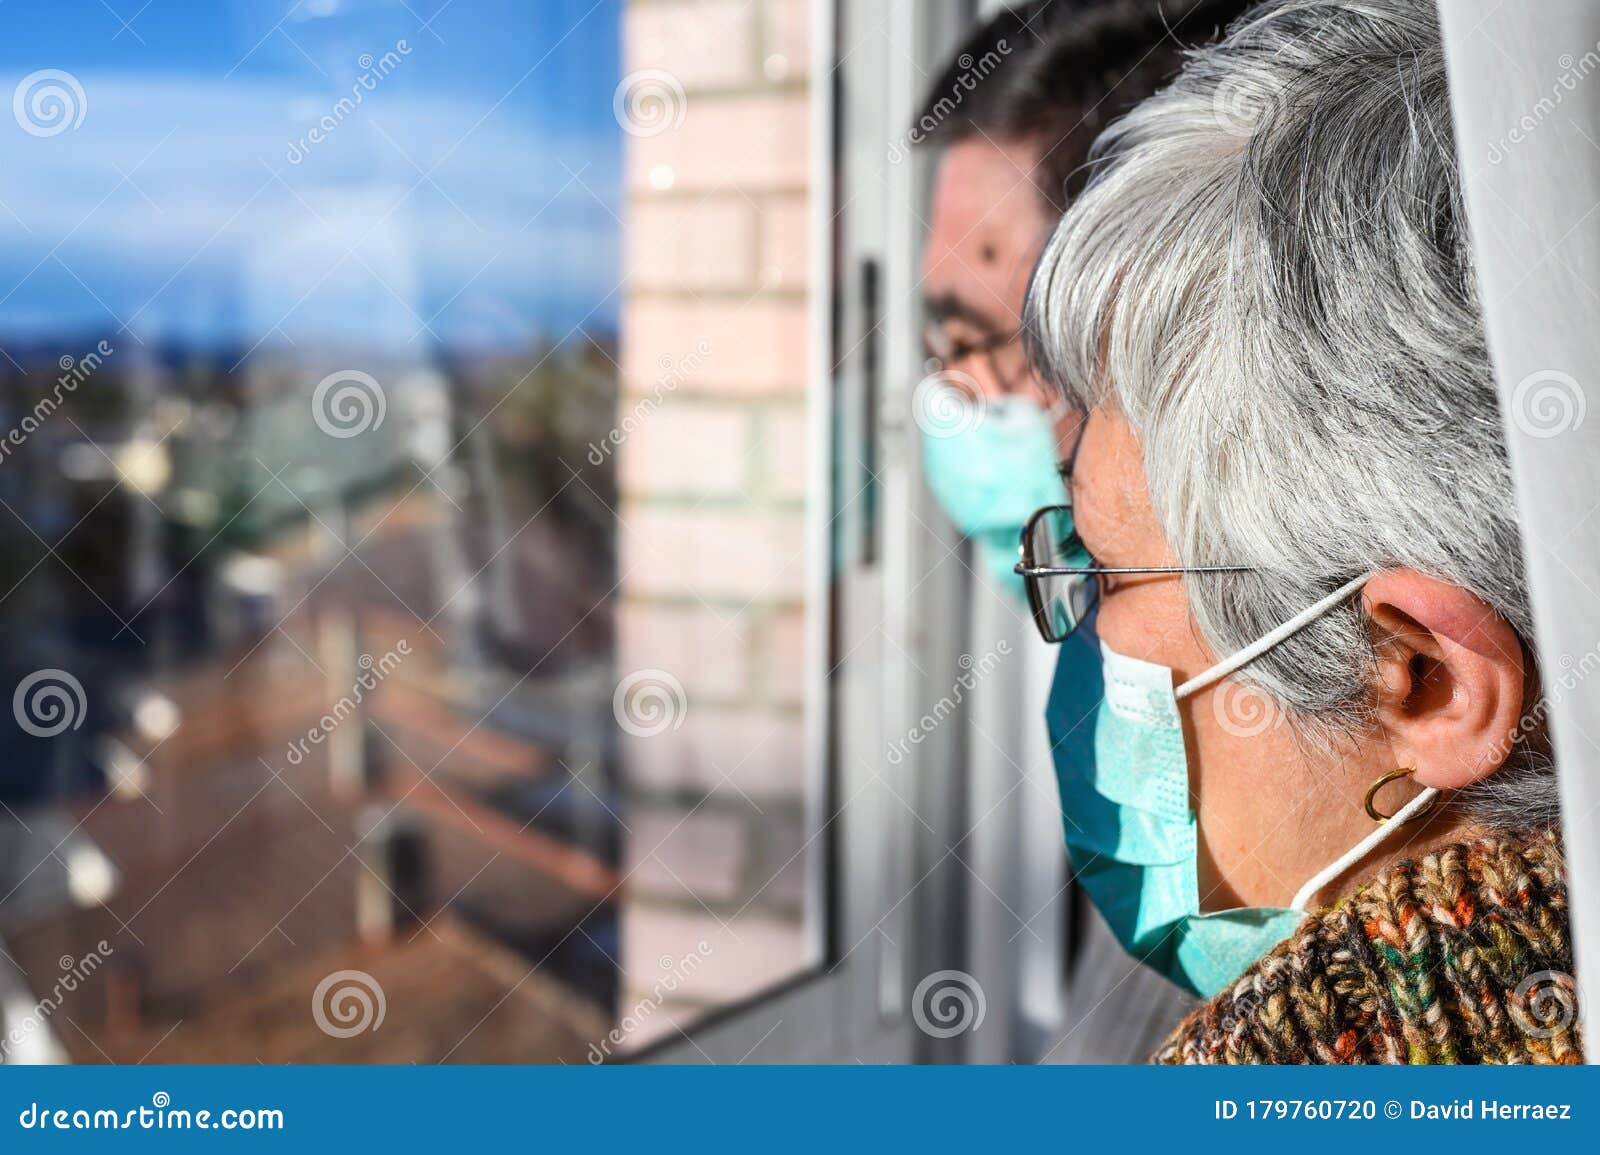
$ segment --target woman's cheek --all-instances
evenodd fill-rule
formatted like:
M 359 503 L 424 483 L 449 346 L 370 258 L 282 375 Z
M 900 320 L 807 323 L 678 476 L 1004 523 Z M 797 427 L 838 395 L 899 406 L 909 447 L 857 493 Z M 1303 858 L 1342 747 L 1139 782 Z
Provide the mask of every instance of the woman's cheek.
M 1187 617 L 1179 583 L 1170 580 L 1161 582 L 1150 581 L 1123 585 L 1102 595 L 1096 629 L 1101 640 L 1118 654 L 1182 670 L 1194 662 L 1195 656 L 1192 638 L 1183 627 Z

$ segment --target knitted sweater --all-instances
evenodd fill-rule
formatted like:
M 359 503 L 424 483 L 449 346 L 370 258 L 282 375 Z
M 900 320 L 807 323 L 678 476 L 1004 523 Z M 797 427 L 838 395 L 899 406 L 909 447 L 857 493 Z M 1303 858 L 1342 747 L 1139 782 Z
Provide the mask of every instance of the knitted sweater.
M 1401 861 L 1301 926 L 1218 996 L 1186 1017 L 1153 1058 L 1167 1064 L 1350 1063 L 1580 1063 L 1581 1050 L 1561 846 L 1553 833 L 1540 833 L 1521 838 L 1500 837 L 1452 846 L 1416 861 Z

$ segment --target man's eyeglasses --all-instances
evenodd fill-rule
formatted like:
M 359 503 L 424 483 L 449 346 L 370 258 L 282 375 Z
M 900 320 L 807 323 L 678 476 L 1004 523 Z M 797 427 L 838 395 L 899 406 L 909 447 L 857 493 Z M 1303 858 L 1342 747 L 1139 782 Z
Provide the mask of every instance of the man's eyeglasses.
M 953 370 L 975 357 L 982 357 L 996 385 L 1004 392 L 1011 392 L 1021 387 L 1027 376 L 1028 368 L 1022 349 L 1022 332 L 992 333 L 971 342 L 952 338 L 940 320 L 930 320 L 924 326 L 922 335 L 925 351 L 941 370 Z
M 1038 509 L 1025 524 L 1020 545 L 1021 562 L 1013 570 L 1022 576 L 1036 626 L 1047 643 L 1058 644 L 1071 635 L 1091 613 L 1100 598 L 1100 575 L 1175 574 L 1210 572 L 1238 572 L 1253 568 L 1241 566 L 1160 567 L 1106 567 L 1097 565 L 1074 528 L 1071 502 Z

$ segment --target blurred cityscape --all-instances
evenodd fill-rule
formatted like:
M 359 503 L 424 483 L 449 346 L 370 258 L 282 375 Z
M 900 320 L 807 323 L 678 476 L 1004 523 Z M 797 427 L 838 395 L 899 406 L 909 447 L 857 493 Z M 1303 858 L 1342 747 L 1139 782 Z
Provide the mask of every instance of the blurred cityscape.
M 76 1 L 10 12 L 0 63 L 87 114 L 0 135 L 0 203 L 22 227 L 0 233 L 0 521 L 0 691 L 14 694 L 0 736 L 0 1062 L 594 1062 L 625 1058 L 821 963 L 820 799 L 805 763 L 808 91 L 807 0 L 506 1 L 230 0 L 216 29 L 159 4 L 136 18 L 142 41 L 78 35 L 103 9 Z
M 41 669 L 62 671 L 82 687 L 57 703 L 81 724 L 50 734 L 52 714 L 5 735 L 3 800 L 27 836 L 10 840 L 0 872 L 0 939 L 24 973 L 48 978 L 86 942 L 114 941 L 116 951 L 94 978 L 102 997 L 76 999 L 54 1038 L 74 1060 L 136 1061 L 161 1040 L 163 1061 L 311 1060 L 329 1040 L 302 1011 L 302 978 L 350 967 L 375 975 L 388 995 L 385 1031 L 368 1037 L 388 1061 L 436 1058 L 460 1041 L 459 1061 L 577 1059 L 609 1023 L 616 994 L 618 819 L 609 615 L 593 598 L 614 584 L 613 461 L 588 461 L 587 442 L 614 419 L 614 341 L 592 335 L 564 346 L 475 362 L 372 366 L 383 390 L 346 413 L 370 426 L 344 439 L 318 429 L 311 388 L 324 366 L 259 355 L 230 376 L 227 352 L 205 359 L 87 339 L 78 349 L 112 349 L 68 393 L 65 349 L 11 350 L 23 368 L 0 370 L 0 421 L 12 429 L 60 393 L 60 404 L 0 463 L 0 501 L 15 524 L 0 545 L 0 622 L 10 685 Z M 462 1025 L 486 1015 L 533 961 L 542 968 L 464 1042 Z

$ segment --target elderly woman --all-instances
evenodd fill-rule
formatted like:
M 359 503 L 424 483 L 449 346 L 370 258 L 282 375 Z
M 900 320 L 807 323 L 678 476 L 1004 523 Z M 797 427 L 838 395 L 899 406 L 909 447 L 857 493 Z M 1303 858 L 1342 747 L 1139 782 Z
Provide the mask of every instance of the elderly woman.
M 1158 1052 L 1160 1062 L 1577 1062 L 1580 1057 L 1556 803 L 1508 465 L 1478 304 L 1452 141 L 1444 63 L 1432 0 L 1289 0 L 1258 9 L 1102 138 L 1098 173 L 1046 247 L 1029 297 L 1029 334 L 1039 371 L 1089 410 L 1070 476 L 1072 504 L 1036 514 L 1025 536 L 1023 564 L 1040 629 L 1066 646 L 1050 712 L 1069 848 L 1078 878 L 1129 952 L 1207 1000 Z

